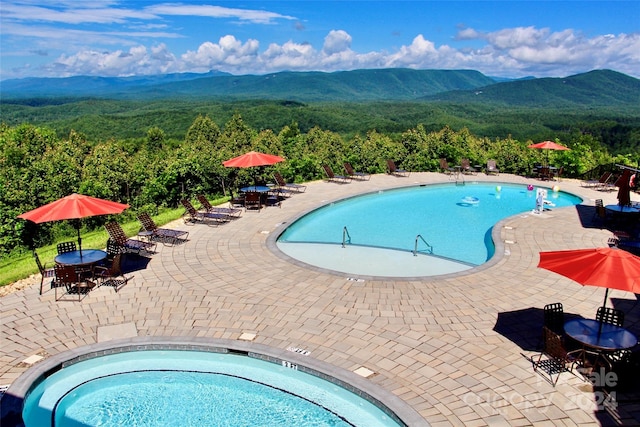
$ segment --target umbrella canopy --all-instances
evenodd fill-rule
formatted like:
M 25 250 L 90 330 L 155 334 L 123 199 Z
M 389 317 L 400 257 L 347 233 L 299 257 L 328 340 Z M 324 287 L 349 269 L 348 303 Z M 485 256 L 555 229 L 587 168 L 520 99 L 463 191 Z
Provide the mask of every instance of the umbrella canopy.
M 560 274 L 575 281 L 584 286 L 596 286 L 606 288 L 604 305 L 606 305 L 608 290 L 615 289 L 632 292 L 640 293 L 640 258 L 628 252 L 615 248 L 603 247 L 605 248 L 595 248 L 575 250 L 540 252 L 540 259 L 538 267 Z
M 548 164 L 549 150 L 555 150 L 559 151 L 566 150 L 570 150 L 569 148 L 551 141 L 546 140 L 542 142 L 528 145 L 528 148 L 536 149 L 540 149 L 547 150 L 546 157 L 547 164 Z
M 284 161 L 284 158 L 274 155 L 252 151 L 242 155 L 228 160 L 223 162 L 224 167 L 233 167 L 246 168 L 251 167 L 272 165 L 280 162 Z
M 129 205 L 83 195 L 74 193 L 72 194 L 40 207 L 22 214 L 17 217 L 19 218 L 31 221 L 35 223 L 41 223 L 62 220 L 69 220 L 101 215 L 118 214 L 125 210 Z M 81 243 L 79 222 L 77 225 L 79 250 L 81 251 Z
M 538 149 L 553 150 L 570 150 L 569 148 L 551 141 L 544 141 L 542 142 L 528 145 L 528 148 Z
M 625 206 L 629 205 L 631 201 L 630 194 L 630 185 L 631 171 L 625 168 L 622 174 L 615 183 L 619 190 L 617 195 L 618 201 L 619 206 Z

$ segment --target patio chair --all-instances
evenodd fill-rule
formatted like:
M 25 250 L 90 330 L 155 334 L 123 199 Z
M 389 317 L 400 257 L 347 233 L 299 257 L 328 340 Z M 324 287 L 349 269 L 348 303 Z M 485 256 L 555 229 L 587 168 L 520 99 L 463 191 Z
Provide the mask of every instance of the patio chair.
M 557 334 L 562 335 L 564 332 L 564 316 L 563 307 L 562 303 L 552 303 L 544 306 L 543 310 L 544 320 L 544 326 Z
M 205 196 L 199 193 L 196 197 L 204 210 L 211 213 L 217 213 L 227 215 L 230 219 L 234 219 L 240 217 L 242 212 L 242 209 L 235 208 L 231 207 L 227 208 L 215 206 L 212 206 L 211 204 Z
M 112 286 L 116 292 L 128 282 L 129 278 L 125 277 L 122 270 L 122 262 L 123 254 L 117 253 L 109 266 L 95 266 L 93 272 L 95 280 L 100 280 L 100 286 Z
M 145 232 L 152 234 L 148 234 L 149 240 L 158 240 L 166 244 L 170 244 L 174 245 L 180 241 L 185 241 L 188 237 L 189 232 L 188 231 L 163 228 L 158 227 L 149 214 L 143 212 L 138 215 L 138 218 Z
M 533 362 L 533 368 L 535 372 L 541 373 L 540 370 L 549 375 L 549 381 L 555 387 L 562 372 L 572 371 L 573 367 L 578 361 L 574 355 L 574 352 L 568 352 L 565 348 L 561 336 L 545 326 L 543 326 L 543 348 L 539 356 L 537 361 Z M 557 374 L 555 381 L 552 377 Z M 566 366 L 570 366 L 569 370 Z M 543 361 L 543 355 L 545 358 Z
M 440 170 L 441 172 L 449 175 L 454 173 L 456 172 L 455 168 L 449 166 L 448 161 L 444 158 L 440 158 L 439 160 Z
M 494 174 L 499 175 L 499 169 L 496 164 L 496 160 L 488 160 L 487 163 L 486 167 L 485 172 L 487 175 Z
M 66 294 L 74 294 L 78 295 L 78 300 L 80 301 L 83 295 L 87 294 L 95 287 L 95 283 L 83 272 L 78 272 L 74 266 L 68 265 L 57 265 L 54 267 L 56 282 L 66 289 Z M 57 291 L 56 292 L 56 300 L 58 300 Z
M 47 268 L 46 265 L 41 262 L 38 255 L 34 249 L 33 256 L 36 263 L 41 276 L 40 291 L 41 296 L 43 292 L 43 286 L 45 279 L 51 278 L 51 288 L 57 287 L 57 285 L 54 279 L 55 277 L 55 273 L 54 268 Z
M 273 176 L 276 184 L 280 188 L 292 192 L 302 193 L 302 192 L 306 191 L 306 186 L 301 184 L 291 183 L 286 182 L 285 180 L 279 172 L 274 172 Z
M 329 182 L 342 183 L 346 183 L 350 180 L 349 177 L 341 175 L 337 175 L 335 174 L 330 166 L 326 164 L 322 166 Z
M 104 225 L 104 226 L 108 233 L 109 237 L 113 244 L 120 246 L 120 252 L 128 252 L 139 253 L 143 251 L 154 254 L 156 245 L 155 243 L 151 242 L 128 238 L 118 222 L 110 222 Z
M 244 207 L 244 194 L 234 195 L 232 191 L 231 194 L 231 199 L 230 197 L 229 205 L 233 208 L 240 207 Z
M 256 210 L 260 211 L 262 207 L 261 193 L 252 191 L 245 193 L 244 198 L 244 202 L 245 210 Z
M 595 201 L 594 210 L 594 214 L 593 219 L 599 220 L 602 221 L 607 221 L 608 219 L 607 213 L 603 203 L 603 199 L 596 199 Z
M 70 241 L 66 242 L 62 242 L 57 245 L 57 250 L 58 254 L 61 254 L 76 251 L 77 249 L 75 241 Z
M 478 170 L 471 166 L 470 162 L 468 158 L 465 158 L 461 159 L 461 171 L 466 174 L 476 174 Z
M 598 307 L 596 314 L 596 320 L 601 323 L 604 323 L 622 327 L 624 323 L 624 312 L 620 310 L 608 307 Z
M 356 172 L 353 168 L 350 162 L 344 162 L 343 166 L 348 177 L 352 179 L 363 180 L 369 180 L 371 176 L 370 174 L 362 172 Z
M 193 206 L 189 200 L 185 199 L 181 199 L 181 203 L 185 209 L 185 213 L 183 217 L 185 224 L 194 223 L 204 223 L 208 225 L 218 225 L 229 221 L 229 216 L 217 213 L 211 213 L 204 211 L 197 211 Z
M 600 177 L 598 180 L 586 180 L 581 182 L 581 186 L 589 188 L 596 188 L 598 187 L 609 180 L 611 175 L 611 172 L 605 171 Z
M 390 159 L 387 159 L 387 173 L 395 176 L 399 176 L 406 177 L 410 175 L 410 172 L 406 170 L 397 167 L 394 161 Z

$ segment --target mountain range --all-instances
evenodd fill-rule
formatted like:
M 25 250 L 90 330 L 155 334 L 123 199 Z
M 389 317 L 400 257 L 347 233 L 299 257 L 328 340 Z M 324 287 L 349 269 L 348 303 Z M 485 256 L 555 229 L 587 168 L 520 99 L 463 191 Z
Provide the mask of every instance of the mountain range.
M 220 101 L 257 100 L 285 100 L 303 102 L 435 101 L 443 101 L 459 103 L 487 103 L 536 107 L 607 106 L 640 105 L 640 80 L 615 71 L 599 70 L 562 78 L 531 78 L 512 80 L 493 78 L 472 70 L 369 69 L 328 73 L 318 72 L 284 72 L 262 75 L 247 75 L 237 76 L 215 71 L 204 74 L 189 73 L 131 77 L 100 77 L 80 76 L 64 78 L 32 78 L 5 80 L 0 83 L 0 94 L 4 102 L 23 103 L 25 99 L 44 98 L 101 98 L 125 100 L 191 99 Z

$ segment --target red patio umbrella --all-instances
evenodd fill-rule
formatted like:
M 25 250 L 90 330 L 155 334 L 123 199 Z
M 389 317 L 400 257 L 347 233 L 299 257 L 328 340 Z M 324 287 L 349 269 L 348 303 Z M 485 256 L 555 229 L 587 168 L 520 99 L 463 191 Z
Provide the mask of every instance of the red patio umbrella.
M 605 297 L 603 306 L 605 306 L 609 289 L 615 289 L 637 293 L 640 293 L 640 258 L 626 251 L 616 248 L 602 247 L 602 248 L 541 252 L 538 267 L 557 273 L 573 280 L 584 286 L 596 286 L 606 288 Z
M 55 201 L 19 215 L 17 217 L 37 223 L 41 223 L 62 220 L 71 220 L 94 216 L 113 214 L 118 214 L 130 206 L 129 205 L 74 193 Z M 80 222 L 76 222 L 77 227 L 79 249 L 81 254 Z
M 548 166 L 549 150 L 555 150 L 559 151 L 564 150 L 570 150 L 569 148 L 551 141 L 547 140 L 542 142 L 528 145 L 528 148 L 536 149 L 540 149 L 547 150 L 546 155 L 546 161 Z
M 281 162 L 285 160 L 285 159 L 279 156 L 252 151 L 242 155 L 228 160 L 223 162 L 224 167 L 235 167 L 246 168 L 251 167 L 272 165 Z
M 251 151 L 223 162 L 224 167 L 231 167 L 246 168 L 264 166 L 272 165 L 284 161 L 285 159 L 276 155 L 266 154 L 254 151 Z M 256 179 L 254 176 L 254 183 Z

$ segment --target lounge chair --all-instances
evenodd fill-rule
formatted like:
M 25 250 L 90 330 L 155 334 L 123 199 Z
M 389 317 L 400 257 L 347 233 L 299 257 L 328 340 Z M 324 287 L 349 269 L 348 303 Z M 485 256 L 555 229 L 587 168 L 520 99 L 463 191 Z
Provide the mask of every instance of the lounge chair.
M 143 251 L 150 253 L 155 252 L 156 243 L 127 238 L 119 223 L 115 222 L 111 222 L 104 225 L 109 235 L 109 238 L 113 244 L 117 245 L 121 248 L 120 252 L 130 252 L 139 253 Z
M 306 191 L 306 186 L 301 184 L 291 183 L 287 183 L 279 172 L 274 172 L 273 176 L 276 184 L 280 189 L 285 190 L 285 192 L 292 192 L 301 193 Z
M 367 173 L 361 172 L 357 172 L 353 169 L 352 165 L 348 162 L 344 162 L 343 166 L 348 177 L 352 179 L 363 180 L 369 180 L 371 175 Z
M 116 292 L 128 282 L 129 278 L 125 277 L 122 270 L 122 260 L 123 254 L 119 253 L 113 259 L 110 265 L 106 266 L 95 266 L 93 271 L 95 280 L 100 280 L 100 286 L 112 286 Z
M 328 165 L 323 165 L 323 168 L 327 177 L 328 182 L 344 183 L 348 182 L 350 180 L 349 177 L 341 175 L 337 175 L 333 172 L 332 168 Z
M 83 273 L 78 272 L 74 266 L 68 265 L 57 265 L 54 267 L 56 282 L 66 288 L 66 294 L 74 294 L 78 295 L 78 300 L 81 300 L 82 295 L 86 295 L 89 291 L 95 287 L 95 283 L 89 279 L 89 277 Z M 57 293 L 56 289 L 56 300 L 58 300 Z
M 406 177 L 410 175 L 410 172 L 406 170 L 398 168 L 393 160 L 389 159 L 387 161 L 387 173 L 393 175 Z
M 461 159 L 461 171 L 466 174 L 476 174 L 478 170 L 471 166 L 470 162 L 468 158 L 465 158 Z
M 204 195 L 201 194 L 196 196 L 203 209 L 211 213 L 217 213 L 221 214 L 226 215 L 231 219 L 237 218 L 241 216 L 242 209 L 235 208 L 231 207 L 227 208 L 215 206 L 212 206 L 208 200 Z
M 488 160 L 487 163 L 486 167 L 485 172 L 487 175 L 494 174 L 498 175 L 499 174 L 499 170 L 496 164 L 496 160 Z
M 138 219 L 141 224 L 143 229 L 148 235 L 149 240 L 158 240 L 166 244 L 176 244 L 179 240 L 187 240 L 189 232 L 187 231 L 164 228 L 159 228 L 149 214 L 143 212 L 138 215 Z
M 41 276 L 40 291 L 41 296 L 43 292 L 43 286 L 45 279 L 51 278 L 51 289 L 56 287 L 54 278 L 55 274 L 54 268 L 47 268 L 46 265 L 41 262 L 38 255 L 34 249 L 33 256 L 36 263 Z
M 455 168 L 449 166 L 448 161 L 444 158 L 440 158 L 439 160 L 441 172 L 445 173 L 446 174 L 452 174 L 457 172 Z
M 185 224 L 200 222 L 209 225 L 218 225 L 229 221 L 229 216 L 217 213 L 211 213 L 204 211 L 197 211 L 193 206 L 190 201 L 186 199 L 182 199 L 181 203 L 185 208 L 185 214 L 183 217 Z
M 586 180 L 581 182 L 581 186 L 589 188 L 596 188 L 603 184 L 609 180 L 611 176 L 611 172 L 607 171 L 602 174 L 598 180 Z

